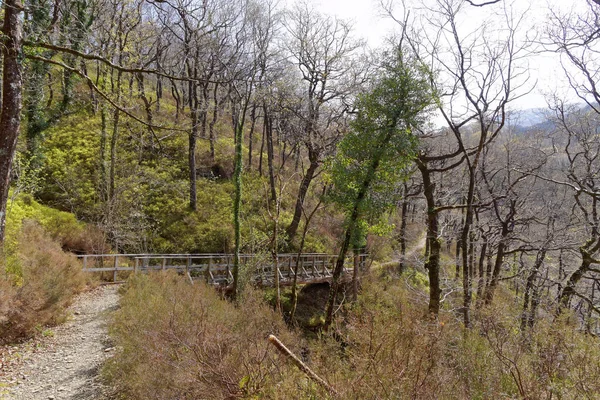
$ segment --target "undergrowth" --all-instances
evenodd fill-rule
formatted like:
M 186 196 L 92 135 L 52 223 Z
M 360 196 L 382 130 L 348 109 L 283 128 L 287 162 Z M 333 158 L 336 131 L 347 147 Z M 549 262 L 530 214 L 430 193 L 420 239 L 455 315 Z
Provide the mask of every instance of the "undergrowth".
M 64 253 L 59 245 L 36 221 L 28 220 L 23 223 L 15 251 L 19 259 L 18 274 L 4 271 L 0 277 L 0 343 L 12 342 L 28 337 L 41 330 L 44 326 L 57 324 L 63 322 L 66 316 L 65 311 L 75 294 L 82 290 L 86 284 L 86 278 L 81 271 L 81 266 L 74 256 Z
M 81 265 L 74 256 L 67 253 L 63 249 L 87 251 L 103 246 L 102 238 L 97 231 L 77 221 L 73 215 L 40 205 L 30 195 L 20 194 L 9 201 L 6 225 L 6 235 L 4 245 L 0 252 L 0 343 L 12 342 L 31 336 L 37 332 L 43 332 L 45 326 L 57 324 L 65 320 L 65 309 L 70 303 L 74 295 L 92 281 L 81 270 Z
M 252 290 L 246 291 L 239 307 L 221 298 L 214 289 L 201 283 L 192 285 L 176 273 L 168 273 L 134 276 L 128 282 L 121 300 L 121 306 L 111 326 L 111 333 L 118 346 L 118 354 L 105 366 L 105 373 L 119 388 L 123 398 L 152 399 L 224 399 L 263 396 L 274 398 L 286 398 L 285 391 L 299 393 L 297 385 L 305 387 L 307 394 L 321 398 L 319 390 L 309 383 L 270 347 L 267 340 L 268 334 L 274 334 L 296 352 L 303 340 L 287 328 L 279 316 Z
M 134 277 L 128 284 L 111 330 L 119 350 L 105 370 L 125 398 L 142 399 L 184 398 L 188 399 L 250 398 L 289 399 L 328 398 L 326 394 L 268 345 L 267 335 L 275 334 L 340 393 L 339 398 L 348 399 L 565 399 L 600 398 L 600 344 L 598 340 L 577 332 L 568 317 L 555 321 L 541 320 L 532 329 L 522 332 L 519 328 L 518 314 L 509 302 L 501 302 L 476 314 L 474 327 L 466 331 L 455 314 L 446 312 L 433 322 L 427 318 L 415 292 L 416 288 L 397 278 L 375 277 L 365 280 L 358 301 L 339 310 L 336 329 L 310 338 L 286 326 L 259 293 L 249 290 L 238 306 L 222 299 L 215 290 L 202 284 L 192 284 L 177 275 L 163 273 Z

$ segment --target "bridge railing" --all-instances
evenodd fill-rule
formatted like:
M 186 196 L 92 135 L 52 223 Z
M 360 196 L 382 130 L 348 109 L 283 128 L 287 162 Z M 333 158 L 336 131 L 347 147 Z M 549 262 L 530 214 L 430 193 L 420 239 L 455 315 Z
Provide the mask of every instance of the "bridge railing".
M 227 285 L 233 281 L 234 254 L 213 253 L 211 254 L 99 254 L 79 255 L 85 272 L 113 272 L 113 281 L 117 281 L 119 272 L 123 271 L 135 273 L 156 270 L 174 269 L 187 275 L 191 278 L 202 279 L 211 284 L 222 284 Z M 277 254 L 277 268 L 274 267 L 275 261 L 272 256 L 265 254 L 240 254 L 240 263 L 244 271 L 251 274 L 251 278 L 256 284 L 269 285 L 274 284 L 276 272 L 282 284 L 290 284 L 296 274 L 298 283 L 313 282 L 330 278 L 336 263 L 337 255 L 320 253 L 304 253 L 299 256 L 293 253 Z M 353 269 L 354 256 L 348 256 L 345 261 L 344 274 Z M 366 255 L 359 255 L 359 261 L 364 269 Z

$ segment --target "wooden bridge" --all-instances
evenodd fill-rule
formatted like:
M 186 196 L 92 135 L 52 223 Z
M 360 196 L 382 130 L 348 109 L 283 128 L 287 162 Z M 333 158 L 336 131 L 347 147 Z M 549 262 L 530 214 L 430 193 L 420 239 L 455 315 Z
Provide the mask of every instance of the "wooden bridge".
M 89 254 L 77 256 L 82 260 L 84 272 L 111 273 L 114 282 L 118 281 L 120 272 L 133 273 L 173 269 L 186 275 L 191 279 L 201 279 L 212 285 L 222 285 L 227 286 L 233 282 L 233 274 L 234 254 Z M 277 269 L 272 256 L 266 254 L 254 255 L 244 254 L 240 255 L 240 267 L 243 274 L 250 274 L 253 282 L 258 285 L 269 286 L 275 284 L 275 272 L 279 277 L 281 285 L 291 285 L 296 271 L 298 284 L 322 282 L 330 279 L 338 257 L 334 255 L 318 253 L 304 253 L 299 256 L 295 254 L 278 254 L 277 259 Z M 366 255 L 362 254 L 356 257 L 352 256 L 347 257 L 344 264 L 343 275 L 351 276 L 355 263 L 361 271 L 365 269 Z

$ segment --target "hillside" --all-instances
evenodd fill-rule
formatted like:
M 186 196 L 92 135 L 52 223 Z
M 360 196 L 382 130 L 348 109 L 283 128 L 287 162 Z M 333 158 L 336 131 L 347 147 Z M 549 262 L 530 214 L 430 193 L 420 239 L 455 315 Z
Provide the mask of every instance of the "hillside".
M 600 32 L 600 3 L 582 1 L 571 9 L 550 3 L 529 8 L 511 1 L 439 0 L 380 4 L 381 12 L 398 30 L 378 48 L 368 48 L 348 20 L 320 12 L 319 6 L 304 2 L 205 0 L 201 1 L 7 0 L 1 5 L 0 211 L 0 346 L 26 346 L 57 331 L 78 332 L 87 320 L 70 317 L 69 308 L 108 280 L 124 282 L 108 321 L 112 357 L 90 374 L 108 383 L 115 398 L 148 399 L 260 398 L 569 399 L 600 398 L 600 96 L 595 79 L 600 66 L 594 56 Z M 558 61 L 556 93 L 548 97 L 548 109 L 513 111 L 534 90 L 541 43 L 549 60 Z M 89 352 L 101 353 L 103 328 L 96 324 Z M 91 366 L 82 360 L 75 377 L 84 386 L 88 380 L 80 371 Z M 52 390 L 40 389 L 39 395 L 61 397 L 56 381 Z M 69 377 L 64 360 L 50 356 L 64 373 L 54 379 Z M 64 351 L 76 354 L 67 334 Z

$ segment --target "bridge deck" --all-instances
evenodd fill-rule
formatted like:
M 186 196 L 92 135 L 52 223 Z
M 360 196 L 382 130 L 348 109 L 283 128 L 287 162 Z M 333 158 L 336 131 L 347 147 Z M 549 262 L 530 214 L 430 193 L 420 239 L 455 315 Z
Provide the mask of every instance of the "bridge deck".
M 234 254 L 90 254 L 77 256 L 82 260 L 84 272 L 113 272 L 113 281 L 117 282 L 119 271 L 142 272 L 173 269 L 186 274 L 192 279 L 201 279 L 212 285 L 227 285 L 233 282 L 233 268 Z M 278 254 L 276 269 L 272 257 L 265 255 L 252 255 L 246 254 L 240 255 L 240 264 L 243 271 L 251 273 L 251 280 L 258 285 L 269 286 L 275 284 L 275 270 L 279 276 L 281 285 L 291 285 L 297 271 L 297 283 L 301 284 L 326 281 L 332 277 L 332 273 L 337 259 L 336 255 L 317 253 L 307 253 L 299 256 L 295 254 Z M 343 274 L 347 274 L 352 270 L 354 263 L 358 261 L 358 267 L 364 269 L 366 255 L 359 255 L 357 259 L 351 256 L 346 257 Z

